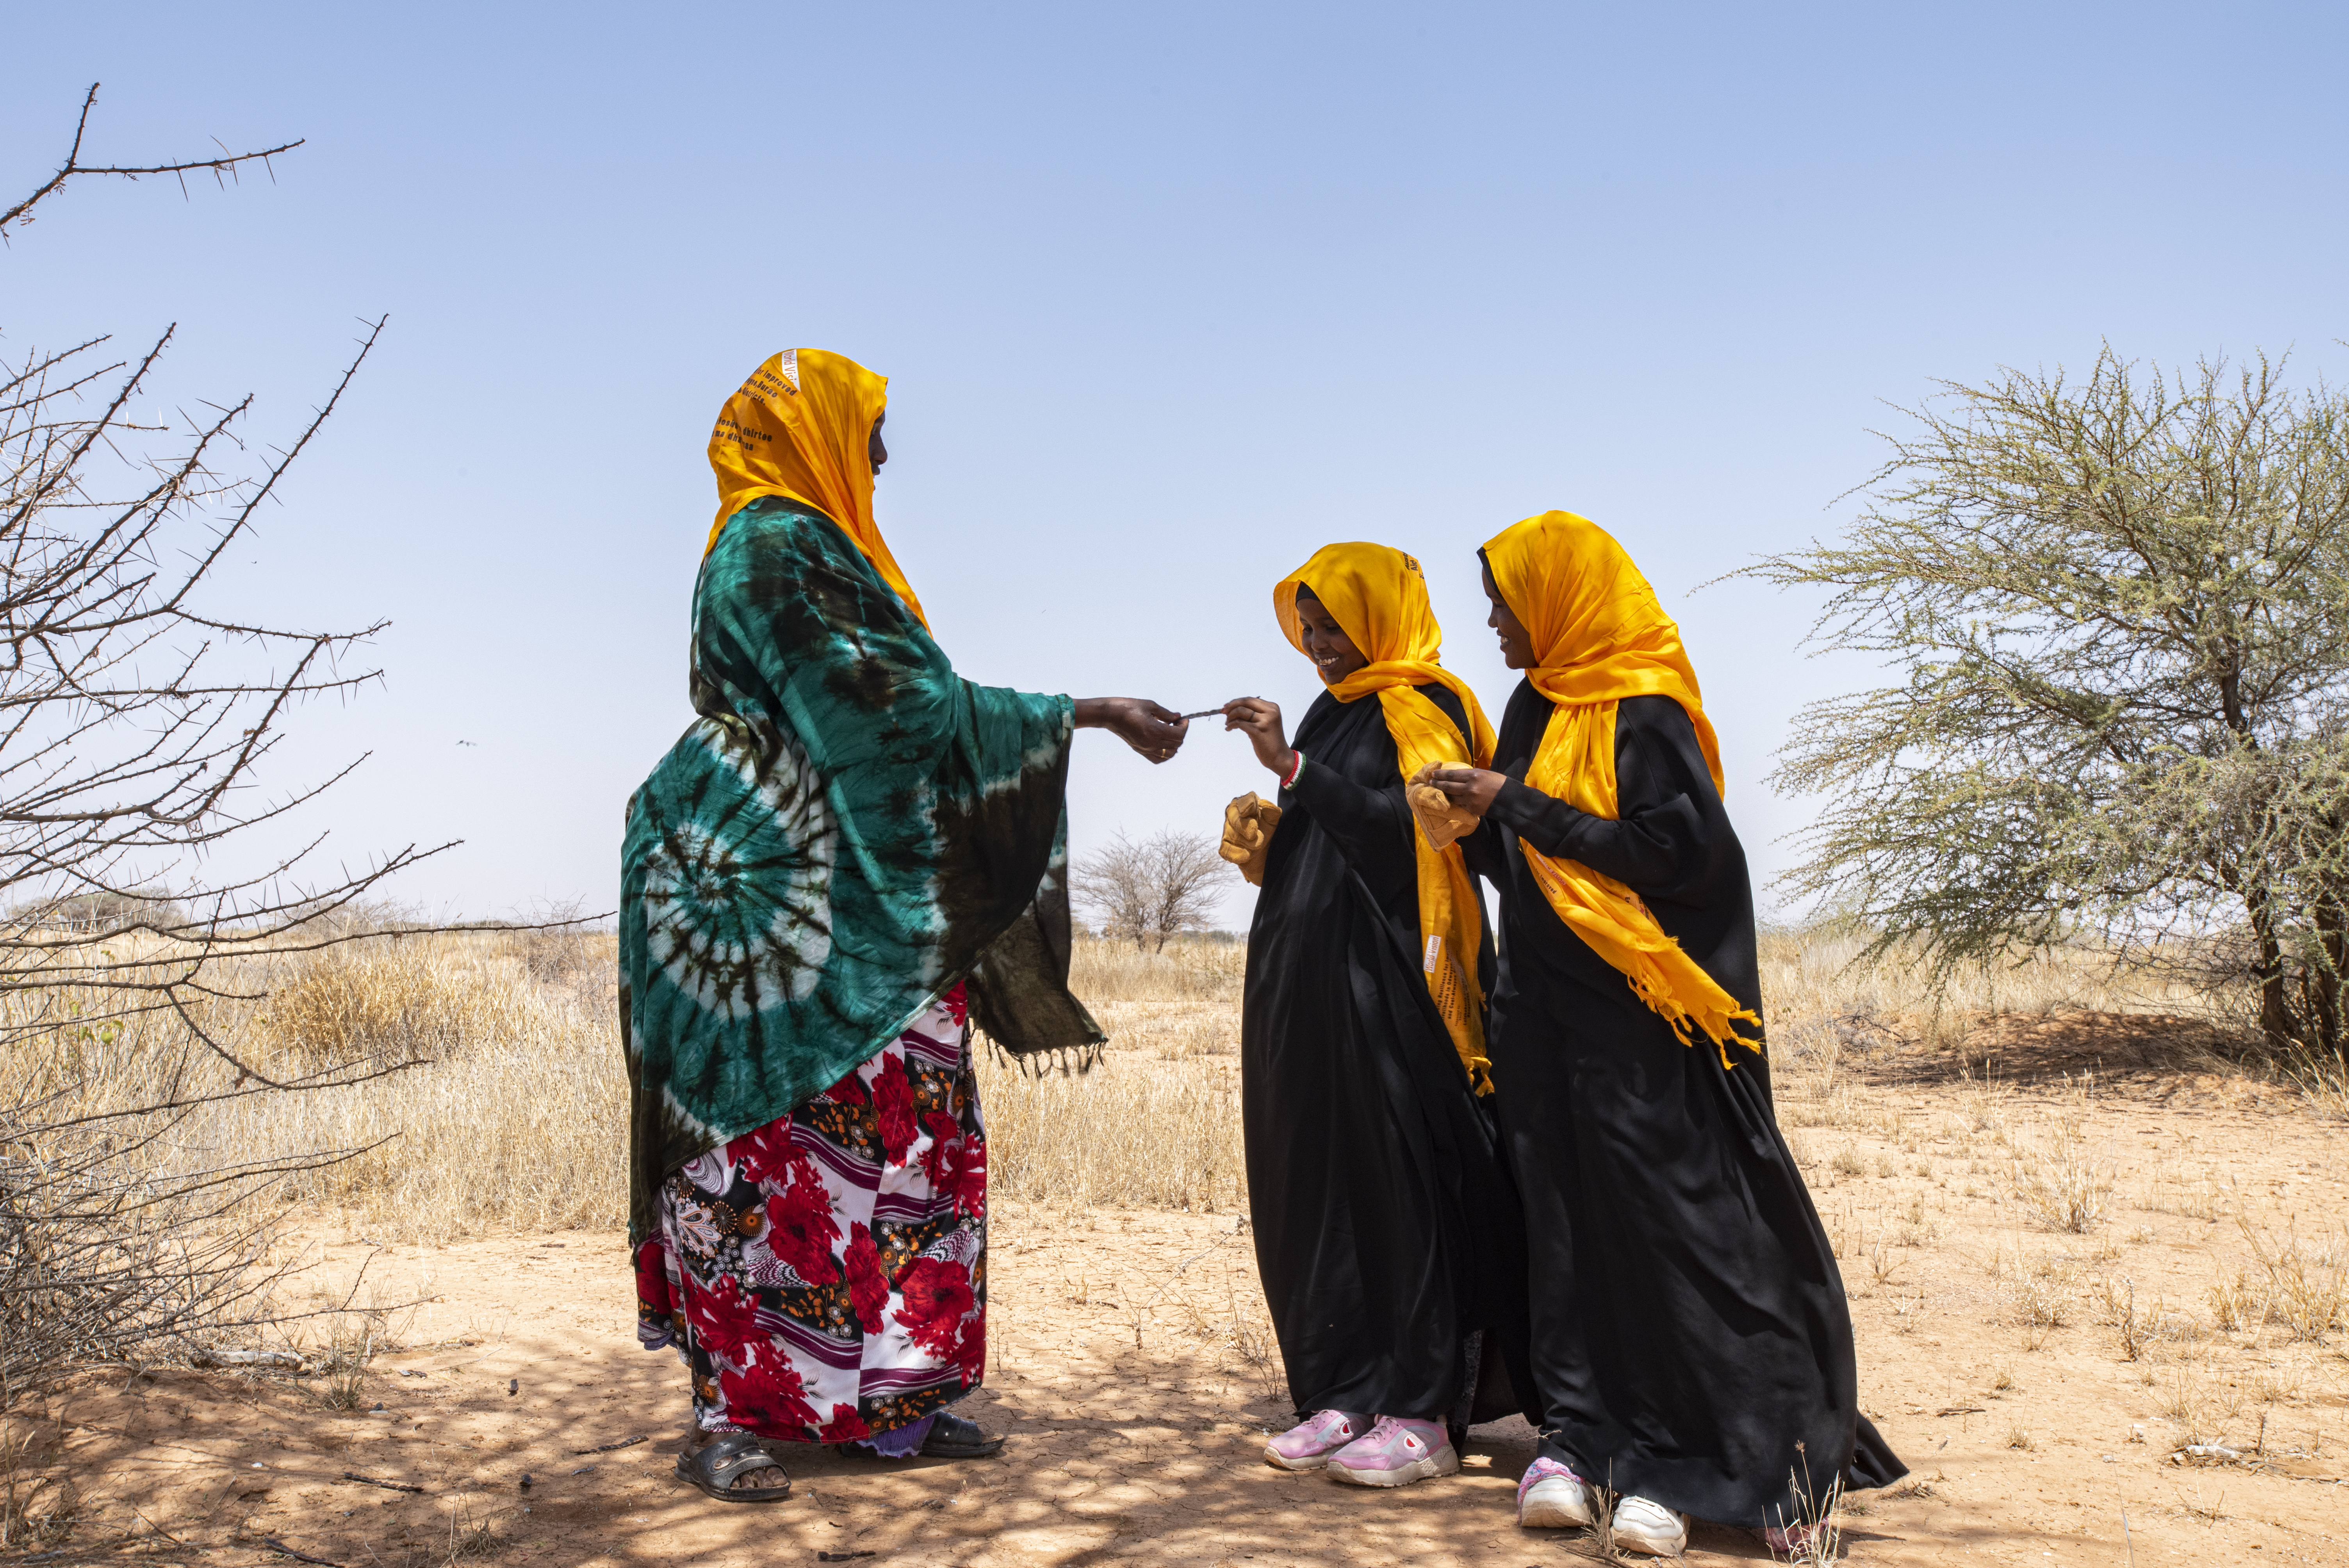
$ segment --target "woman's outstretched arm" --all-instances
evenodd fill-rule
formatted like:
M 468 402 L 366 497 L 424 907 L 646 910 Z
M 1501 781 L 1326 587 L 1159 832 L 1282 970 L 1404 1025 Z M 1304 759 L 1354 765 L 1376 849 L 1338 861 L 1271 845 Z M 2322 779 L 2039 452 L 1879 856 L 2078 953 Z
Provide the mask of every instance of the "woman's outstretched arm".
M 1100 727 L 1109 730 L 1154 764 L 1165 762 L 1174 756 L 1187 734 L 1187 720 L 1152 700 L 1129 697 L 1092 697 L 1074 699 L 1074 723 L 1077 727 Z

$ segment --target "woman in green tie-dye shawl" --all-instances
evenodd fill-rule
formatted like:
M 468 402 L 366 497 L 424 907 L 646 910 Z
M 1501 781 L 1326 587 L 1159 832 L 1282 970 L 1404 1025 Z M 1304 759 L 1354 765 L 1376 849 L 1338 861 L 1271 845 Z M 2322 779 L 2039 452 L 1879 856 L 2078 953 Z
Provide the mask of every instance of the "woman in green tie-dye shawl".
M 886 382 L 844 358 L 803 349 L 770 359 L 723 409 L 710 447 L 722 505 L 695 592 L 691 668 L 694 722 L 628 802 L 623 861 L 620 1003 L 632 1094 L 630 1212 L 646 1343 L 676 1346 L 692 1367 L 697 1417 L 716 1440 L 678 1464 L 681 1477 L 728 1501 L 771 1500 L 789 1489 L 760 1441 L 861 1440 L 883 1454 L 991 1452 L 991 1441 L 942 1408 L 977 1385 L 984 1362 L 984 1143 L 965 1016 L 1013 1053 L 1089 1049 L 1105 1037 L 1066 987 L 1070 927 L 1064 876 L 1065 781 L 1073 727 L 1107 727 L 1154 762 L 1173 755 L 1185 726 L 1154 703 L 982 688 L 957 676 L 871 518 Z

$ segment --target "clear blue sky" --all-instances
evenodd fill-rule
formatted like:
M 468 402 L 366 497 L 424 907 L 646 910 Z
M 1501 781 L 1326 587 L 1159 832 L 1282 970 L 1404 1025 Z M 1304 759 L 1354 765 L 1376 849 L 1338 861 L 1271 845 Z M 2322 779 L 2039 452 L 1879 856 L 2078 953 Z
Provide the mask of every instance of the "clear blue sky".
M 1810 809 L 1761 785 L 1797 706 L 1868 675 L 1798 651 L 1809 605 L 1713 575 L 1839 524 L 1836 497 L 1871 472 L 1887 407 L 2003 364 L 2085 366 L 2103 338 L 2135 357 L 2292 349 L 2301 376 L 2341 375 L 2349 325 L 2339 78 L 2349 31 L 2337 6 L 458 6 L 38 7 L 10 18 L 0 191 L 28 190 L 57 163 L 87 83 L 105 82 L 89 151 L 129 161 L 307 137 L 307 145 L 232 191 L 89 182 L 52 201 L 0 257 L 0 348 L 181 325 L 163 402 L 258 394 L 254 436 L 285 439 L 333 383 L 360 317 L 390 313 L 384 343 L 222 592 L 314 624 L 389 617 L 383 689 L 303 714 L 282 781 L 363 749 L 372 759 L 312 814 L 334 860 L 415 841 L 467 840 L 400 889 L 439 910 L 488 914 L 550 897 L 612 903 L 623 800 L 683 726 L 688 593 L 714 500 L 703 448 L 717 405 L 771 351 L 802 345 L 847 352 L 893 378 L 881 521 L 963 673 L 990 685 L 1154 697 L 1186 709 L 1263 693 L 1298 715 L 1318 687 L 1272 623 L 1268 585 L 1325 541 L 1371 538 L 1423 556 L 1460 667 L 1497 711 L 1510 686 L 1483 622 L 1472 550 L 1511 521 L 1555 506 L 1585 512 L 1622 538 L 1683 623 L 1727 756 L 1732 811 L 1765 874 Z M 1238 738 L 1204 731 L 1164 769 L 1082 735 L 1071 787 L 1073 840 L 1216 821 L 1223 800 L 1267 782 Z

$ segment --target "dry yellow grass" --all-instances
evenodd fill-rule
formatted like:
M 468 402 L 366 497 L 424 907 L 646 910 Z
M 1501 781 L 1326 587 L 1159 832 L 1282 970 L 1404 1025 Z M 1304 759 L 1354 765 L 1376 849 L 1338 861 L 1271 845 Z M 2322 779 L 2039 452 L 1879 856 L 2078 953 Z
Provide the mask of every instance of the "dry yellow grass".
M 612 937 L 483 933 L 411 936 L 341 947 L 241 977 L 267 1000 L 222 1006 L 209 1022 L 274 1074 L 294 1075 L 352 1057 L 419 1064 L 351 1088 L 240 1099 L 204 1110 L 164 1152 L 175 1159 L 366 1149 L 356 1159 L 288 1179 L 286 1204 L 379 1239 L 432 1243 L 488 1230 L 612 1226 L 625 1215 L 626 1086 L 616 1040 Z M 1113 1037 L 1103 1063 L 1083 1075 L 1034 1072 L 985 1052 L 978 1065 L 999 1191 L 1059 1208 L 1151 1207 L 1219 1212 L 1246 1207 L 1238 1109 L 1238 1019 L 1246 953 L 1237 944 L 1178 940 L 1161 954 L 1081 939 L 1071 981 Z M 2089 954 L 2061 954 L 2013 969 L 1960 976 L 1939 1013 L 1922 1003 L 1918 975 L 1895 956 L 1855 964 L 1858 937 L 1765 933 L 1762 955 L 1781 1116 L 1816 1179 L 1837 1181 L 1918 1169 L 1920 1130 L 1895 1099 L 1869 1091 L 1846 1068 L 1854 1053 L 1916 1038 L 1956 1044 L 1986 1016 L 2041 1017 L 2083 1009 L 2214 1016 L 2217 1005 L 2175 986 L 2116 976 Z M 2001 1088 L 1984 1082 L 1965 1099 L 1968 1189 L 2004 1192 L 2057 1233 L 2089 1233 L 2108 1211 L 2112 1178 L 2071 1117 L 2020 1132 Z M 86 1074 L 78 1098 L 89 1108 L 151 1099 L 161 1050 L 156 1021 L 100 1047 L 66 1028 L 0 1066 L 0 1089 L 23 1100 Z M 2143 1195 L 2140 1206 L 2213 1218 L 2227 1205 L 2207 1172 L 2173 1171 Z M 2291 1276 L 2295 1314 L 2323 1316 L 2330 1255 L 2301 1283 L 2287 1263 L 2254 1273 Z M 1901 1246 L 1923 1245 L 1936 1226 L 1920 1209 L 1889 1237 Z M 1801 1129 L 1826 1129 L 1826 1143 L 1806 1143 Z
M 981 1100 L 990 1130 L 991 1181 L 1006 1195 L 1074 1208 L 1121 1206 L 1221 1212 L 1246 1207 L 1238 1102 L 1237 1050 L 1245 949 L 1235 944 L 1176 941 L 1162 954 L 1143 954 L 1129 944 L 1081 940 L 1072 964 L 1071 988 L 1085 1000 L 1113 1041 L 1102 1064 L 1086 1075 L 1026 1074 L 1009 1063 L 981 1058 Z
M 152 1157 L 182 1169 L 318 1151 L 367 1150 L 351 1160 L 288 1177 L 275 1191 L 289 1209 L 344 1215 L 361 1231 L 435 1242 L 485 1227 L 606 1225 L 624 1214 L 624 1181 L 613 1151 L 626 1149 L 626 1088 L 616 1041 L 610 937 L 476 934 L 398 937 L 233 969 L 222 975 L 230 988 L 267 993 L 261 1002 L 219 1001 L 202 1022 L 269 1077 L 291 1081 L 338 1062 L 418 1064 L 347 1088 L 252 1095 L 203 1108 L 176 1128 Z M 35 1038 L 0 1062 L 0 1091 L 19 1102 L 65 1090 L 57 1113 L 89 1112 L 233 1087 L 228 1066 L 201 1051 L 183 1068 L 185 1040 L 168 1016 L 135 1020 L 101 1048 L 66 1028 Z
M 205 1022 L 272 1077 L 291 1078 L 351 1060 L 417 1064 L 353 1087 L 243 1099 L 203 1109 L 157 1155 L 183 1161 L 364 1149 L 355 1159 L 289 1178 L 279 1190 L 285 1205 L 310 1217 L 337 1218 L 369 1238 L 433 1243 L 488 1230 L 614 1226 L 625 1220 L 626 1079 L 616 1039 L 614 938 L 484 933 L 407 936 L 342 946 L 236 975 L 236 985 L 268 993 L 259 1004 L 222 1003 Z M 1086 1074 L 1033 1073 L 983 1052 L 978 1066 L 999 1191 L 1065 1207 L 1135 1206 L 1226 1212 L 1244 1203 L 1237 1097 L 1238 1003 L 1245 954 L 1237 944 L 1178 941 L 1161 954 L 1086 941 L 1078 949 L 1073 982 L 1116 1038 L 1105 1061 Z M 171 1026 L 157 1018 L 104 1042 L 64 1027 L 0 1064 L 0 1089 L 20 1103 L 78 1082 L 71 1103 L 83 1110 L 151 1102 L 175 1054 Z M 225 1066 L 200 1059 L 193 1087 L 226 1088 Z
M 1758 949 L 1766 1016 L 1774 1036 L 1792 1030 L 1791 1043 L 1805 1042 L 1811 1032 L 1843 1023 L 1847 1031 L 1900 1027 L 1935 1046 L 1961 1045 L 1968 1020 L 1996 1015 L 2044 1017 L 2072 1012 L 2160 1014 L 2219 1023 L 2240 1013 L 2237 998 L 2192 986 L 2179 977 L 2116 970 L 2102 954 L 2087 950 L 2060 950 L 2016 963 L 1959 970 L 1949 976 L 1939 1000 L 1930 998 L 1914 956 L 1900 951 L 1861 960 L 1868 940 L 1862 933 L 1832 926 L 1816 929 L 1764 928 Z

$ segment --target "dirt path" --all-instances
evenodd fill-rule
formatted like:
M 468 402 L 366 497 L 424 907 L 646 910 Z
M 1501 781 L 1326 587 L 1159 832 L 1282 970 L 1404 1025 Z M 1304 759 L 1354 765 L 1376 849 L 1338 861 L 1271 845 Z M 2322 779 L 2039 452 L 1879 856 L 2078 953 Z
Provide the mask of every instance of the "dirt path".
M 358 1411 L 326 1408 L 316 1380 L 171 1369 L 88 1385 L 57 1408 L 35 1460 L 65 1464 L 85 1501 L 66 1556 L 238 1563 L 275 1560 L 272 1542 L 345 1568 L 488 1555 L 508 1563 L 730 1566 L 849 1560 L 882 1564 L 1322 1563 L 1551 1564 L 1589 1560 L 1585 1541 L 1513 1526 L 1512 1488 L 1532 1446 L 1521 1422 L 1478 1429 L 1462 1477 L 1384 1494 L 1272 1471 L 1257 1458 L 1266 1430 L 1286 1419 L 1268 1374 L 1250 1241 L 1236 1216 L 1111 1212 L 1071 1222 L 1011 1204 L 996 1216 L 990 1380 L 965 1410 L 1011 1439 L 1000 1459 L 969 1464 L 853 1462 L 812 1448 L 793 1466 L 793 1498 L 765 1509 L 716 1504 L 669 1475 L 683 1429 L 686 1385 L 673 1356 L 638 1351 L 621 1239 L 589 1232 L 482 1240 L 429 1252 L 337 1242 L 322 1274 L 347 1280 L 365 1259 L 377 1302 L 430 1298 L 387 1321 L 399 1348 L 375 1358 Z M 1783 1109 L 1841 1252 L 1859 1335 L 1863 1403 L 1915 1470 L 1908 1490 L 1865 1498 L 1847 1521 L 1853 1563 L 2349 1563 L 2349 1332 L 2305 1343 L 2274 1322 L 2223 1328 L 2210 1296 L 2242 1273 L 2251 1235 L 2292 1236 L 2306 1278 L 2343 1263 L 2343 1131 L 2277 1103 L 2147 1099 L 1857 1080 Z M 2106 1217 L 2084 1235 L 2048 1230 L 2015 1186 L 2018 1171 L 2052 1182 L 2065 1148 L 2106 1191 Z M 1767 1561 L 1751 1536 L 1700 1525 L 1692 1562 Z M 2242 1462 L 2188 1468 L 2169 1457 L 2190 1436 L 2243 1450 Z M 649 1440 L 600 1455 L 574 1451 L 641 1434 Z M 344 1479 L 353 1474 L 424 1490 L 399 1492 Z M 2136 1360 L 2117 1315 L 2132 1301 Z

